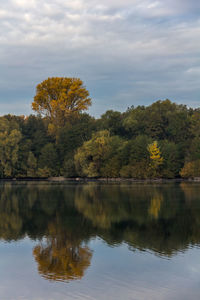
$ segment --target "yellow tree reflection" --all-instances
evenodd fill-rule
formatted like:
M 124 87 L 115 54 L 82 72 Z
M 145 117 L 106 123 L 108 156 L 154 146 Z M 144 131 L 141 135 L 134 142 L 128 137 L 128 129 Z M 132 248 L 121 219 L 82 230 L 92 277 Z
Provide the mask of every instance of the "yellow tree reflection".
M 47 238 L 46 242 L 41 243 L 34 248 L 33 253 L 35 259 L 38 265 L 38 271 L 42 277 L 49 280 L 58 281 L 68 281 L 82 278 L 86 270 L 90 265 L 92 254 L 91 250 L 86 246 L 81 245 L 81 242 L 74 239 L 70 239 L 66 234 L 58 234 L 55 236 L 51 236 Z
M 157 219 L 158 218 L 161 207 L 163 200 L 163 195 L 161 194 L 156 194 L 151 200 L 150 206 L 148 211 L 151 216 L 155 219 Z

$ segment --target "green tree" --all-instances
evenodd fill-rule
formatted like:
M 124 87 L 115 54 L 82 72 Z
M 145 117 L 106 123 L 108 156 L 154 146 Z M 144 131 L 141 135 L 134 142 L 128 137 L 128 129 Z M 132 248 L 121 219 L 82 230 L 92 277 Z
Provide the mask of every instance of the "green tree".
M 59 160 L 58 155 L 56 151 L 55 147 L 52 143 L 48 143 L 43 147 L 41 151 L 41 155 L 39 157 L 38 167 L 40 176 L 43 174 L 44 177 L 53 176 L 57 176 L 59 171 Z
M 122 124 L 123 116 L 120 112 L 111 110 L 109 110 L 100 117 L 102 118 L 98 120 L 98 125 L 101 131 L 102 130 L 109 130 L 112 136 L 113 135 L 119 135 L 121 136 L 125 134 L 124 129 Z
M 41 150 L 44 146 L 50 142 L 54 142 L 53 141 L 47 134 L 49 120 L 48 122 L 47 118 L 42 118 L 39 116 L 29 115 L 31 116 L 26 117 L 24 120 L 22 127 L 22 133 L 24 137 L 24 139 L 30 143 L 30 148 L 28 152 L 30 151 L 38 158 L 41 152 Z
M 144 106 L 139 106 L 136 108 L 132 107 L 127 110 L 124 116 L 123 122 L 123 126 L 127 133 L 128 138 L 132 137 L 136 137 L 138 135 L 144 135 L 145 133 L 146 124 L 147 120 L 146 115 L 146 110 Z
M 68 158 L 68 156 L 66 156 L 66 158 L 64 160 L 62 170 L 62 174 L 66 177 L 76 177 L 77 175 L 76 169 L 75 167 L 75 163 L 73 158 Z
M 196 136 L 195 138 L 191 140 L 190 145 L 187 150 L 186 152 L 185 159 L 187 162 L 190 161 L 194 161 L 200 159 L 200 137 Z
M 150 171 L 149 164 L 149 153 L 147 148 L 148 146 L 152 141 L 151 139 L 144 135 L 140 135 L 133 139 L 128 141 L 124 149 L 124 157 L 122 167 L 120 173 L 121 176 L 124 177 L 139 179 L 144 179 L 149 177 L 150 176 L 149 171 Z
M 109 159 L 115 155 L 122 144 L 122 140 L 116 136 L 111 137 L 109 131 L 105 130 L 104 131 L 100 131 L 95 134 L 93 134 L 92 139 L 84 143 L 83 146 L 78 149 L 75 155 L 75 164 L 77 172 L 81 176 L 93 177 L 106 176 L 108 175 L 108 169 L 106 165 L 109 161 Z
M 94 118 L 90 117 L 88 114 L 84 113 L 85 114 L 80 114 L 78 119 L 73 120 L 73 122 L 69 123 L 67 123 L 64 127 L 59 130 L 57 138 L 56 146 L 59 152 L 59 156 L 60 160 L 61 161 L 74 158 L 75 151 L 86 141 L 90 139 L 92 135 L 92 133 L 95 129 L 95 122 Z
M 193 137 L 200 137 L 200 110 L 199 108 L 197 109 L 191 114 L 190 119 L 190 126 L 189 131 L 190 129 L 190 135 Z
M 18 163 L 19 149 L 19 145 L 21 138 L 22 140 L 22 135 L 17 124 L 18 123 L 12 123 L 8 121 L 5 117 L 1 117 L 0 120 L 0 161 L 2 173 L 6 177 L 12 177 L 16 175 L 16 171 Z
M 174 178 L 179 176 L 179 173 L 181 168 L 183 164 L 181 158 L 181 153 L 180 155 L 181 150 L 179 149 L 179 145 L 175 144 L 174 142 L 170 142 L 170 141 L 165 140 L 161 142 L 160 141 L 161 147 L 161 149 L 163 160 L 162 168 L 161 169 L 162 177 L 167 178 Z
M 30 151 L 28 156 L 27 163 L 27 176 L 30 177 L 36 177 L 37 175 L 36 176 L 37 164 L 37 160 L 32 152 Z

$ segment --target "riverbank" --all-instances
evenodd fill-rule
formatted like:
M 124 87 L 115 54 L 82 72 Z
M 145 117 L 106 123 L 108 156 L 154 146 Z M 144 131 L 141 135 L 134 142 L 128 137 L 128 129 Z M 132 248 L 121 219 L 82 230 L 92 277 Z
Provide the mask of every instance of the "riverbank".
M 68 178 L 60 176 L 60 177 L 39 178 L 32 178 L 28 177 L 22 178 L 4 178 L 0 179 L 2 181 L 39 181 L 58 182 L 67 182 L 65 181 L 72 182 L 120 182 L 168 182 L 200 182 L 200 177 L 185 179 L 187 178 L 176 178 L 172 179 L 162 178 L 152 178 L 144 179 L 124 178 L 84 178 L 80 177 L 72 178 Z
M 47 178 L 48 181 L 59 182 L 67 181 L 86 182 L 181 182 L 185 181 L 190 182 L 190 181 L 195 182 L 200 182 L 200 177 L 196 178 L 191 178 L 187 179 L 181 178 L 172 179 L 156 178 L 141 179 L 127 178 L 79 178 L 81 177 L 74 178 L 56 177 L 50 177 L 52 178 Z

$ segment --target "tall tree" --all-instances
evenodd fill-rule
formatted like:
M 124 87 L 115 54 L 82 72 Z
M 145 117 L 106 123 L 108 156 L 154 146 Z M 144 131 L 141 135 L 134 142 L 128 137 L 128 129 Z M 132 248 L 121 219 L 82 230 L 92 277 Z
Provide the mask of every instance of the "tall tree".
M 49 133 L 55 133 L 56 129 L 61 128 L 64 124 L 66 119 L 68 119 L 82 111 L 87 109 L 91 104 L 91 100 L 89 97 L 89 93 L 85 87 L 83 86 L 83 82 L 78 78 L 57 77 L 53 77 L 46 80 L 36 86 L 36 94 L 34 100 L 32 104 L 32 108 L 40 114 L 49 117 L 50 121 L 49 126 Z

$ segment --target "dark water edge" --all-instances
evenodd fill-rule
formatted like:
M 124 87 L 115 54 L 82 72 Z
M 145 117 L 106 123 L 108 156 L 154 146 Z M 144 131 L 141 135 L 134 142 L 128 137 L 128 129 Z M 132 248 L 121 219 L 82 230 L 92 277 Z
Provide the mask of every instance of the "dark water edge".
M 168 179 L 166 178 L 152 178 L 144 179 L 124 178 L 90 178 L 84 177 L 68 178 L 60 176 L 60 177 L 39 178 L 32 178 L 28 177 L 18 178 L 1 178 L 0 181 L 12 182 L 15 181 L 37 181 L 58 182 L 107 182 L 117 182 L 115 183 L 126 182 L 141 183 L 145 182 L 152 183 L 156 182 L 161 183 L 168 183 L 173 182 L 171 183 L 188 182 L 200 182 L 200 177 L 194 178 L 187 178 L 189 179 L 181 178 Z

